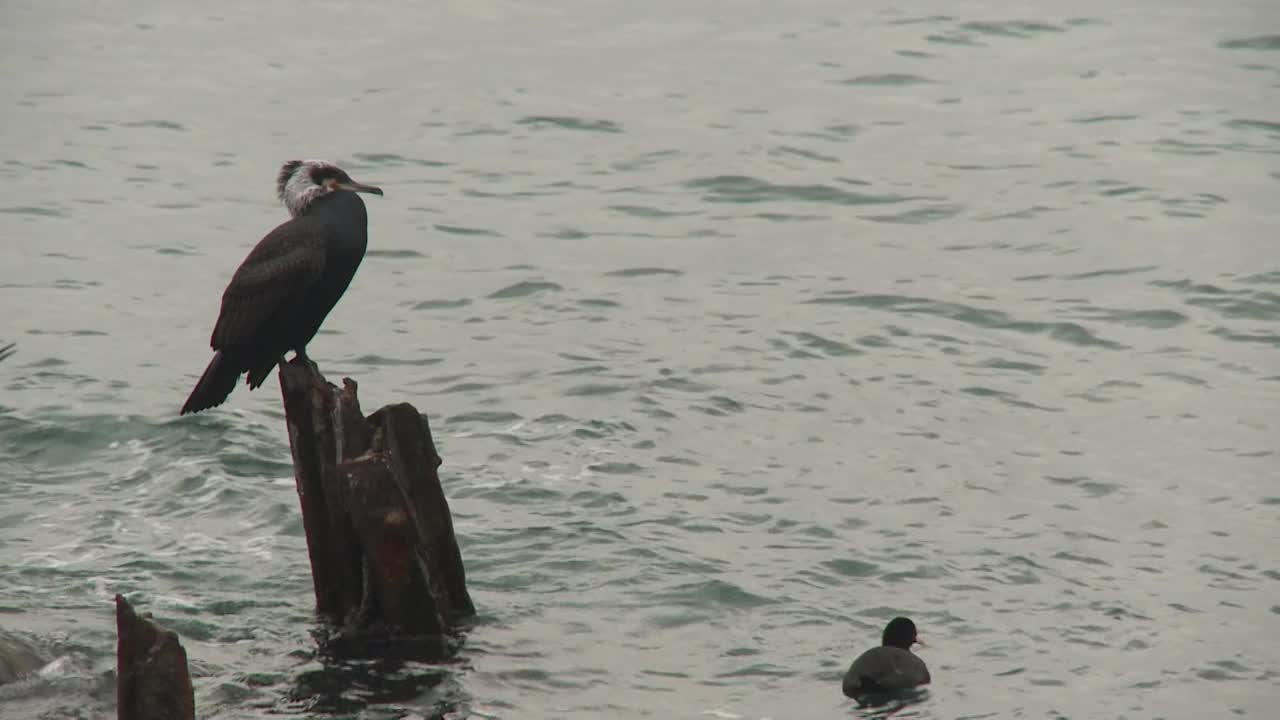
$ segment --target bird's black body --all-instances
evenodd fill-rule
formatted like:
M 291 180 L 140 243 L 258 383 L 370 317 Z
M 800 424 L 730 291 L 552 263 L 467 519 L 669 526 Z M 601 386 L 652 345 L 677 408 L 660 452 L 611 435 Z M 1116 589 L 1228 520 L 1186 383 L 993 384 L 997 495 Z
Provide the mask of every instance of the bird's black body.
M 338 188 L 310 199 L 294 217 L 272 230 L 252 250 L 234 274 L 223 295 L 220 313 L 211 337 L 214 356 L 181 410 L 181 415 L 221 405 L 233 389 L 241 375 L 246 375 L 251 390 L 261 385 L 289 350 L 306 359 L 305 348 L 352 281 L 367 248 L 367 213 L 362 199 L 354 192 Z M 285 195 L 285 165 L 281 175 L 281 195 Z
M 842 681 L 842 690 L 847 697 L 856 698 L 866 695 L 893 692 L 912 688 L 930 683 L 930 676 L 924 661 L 909 650 L 890 646 L 882 646 L 868 650 L 855 659 Z
M 866 651 L 855 659 L 843 678 L 842 689 L 845 695 L 856 699 L 875 694 L 890 693 L 929 684 L 932 680 L 923 660 L 910 651 L 910 647 L 918 642 L 916 627 L 910 619 L 898 617 L 891 621 L 883 632 L 882 645 Z

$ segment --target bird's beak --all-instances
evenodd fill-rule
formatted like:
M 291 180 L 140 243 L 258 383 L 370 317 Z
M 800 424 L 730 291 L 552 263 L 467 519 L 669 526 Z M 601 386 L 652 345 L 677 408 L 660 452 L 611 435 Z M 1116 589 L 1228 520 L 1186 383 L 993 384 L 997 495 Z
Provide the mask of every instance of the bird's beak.
M 926 645 L 923 640 L 921 640 L 918 636 L 913 643 L 922 647 L 925 647 Z
M 338 189 L 361 193 L 375 194 L 379 196 L 383 195 L 382 188 L 353 181 L 349 183 L 335 182 L 334 185 Z

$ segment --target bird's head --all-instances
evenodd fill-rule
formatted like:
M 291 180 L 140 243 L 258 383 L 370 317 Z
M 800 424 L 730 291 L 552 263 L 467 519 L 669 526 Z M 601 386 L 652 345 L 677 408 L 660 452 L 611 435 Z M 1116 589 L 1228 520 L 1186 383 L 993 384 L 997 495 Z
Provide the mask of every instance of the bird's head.
M 333 192 L 342 190 L 375 194 L 380 196 L 384 193 L 380 188 L 356 182 L 343 170 L 332 163 L 322 160 L 293 160 L 287 162 L 282 166 L 277 179 L 277 186 L 279 197 L 293 217 L 300 215 L 317 199 Z
M 882 645 L 908 649 L 919 641 L 917 635 L 917 629 L 913 621 L 904 617 L 896 617 L 888 623 L 883 632 Z

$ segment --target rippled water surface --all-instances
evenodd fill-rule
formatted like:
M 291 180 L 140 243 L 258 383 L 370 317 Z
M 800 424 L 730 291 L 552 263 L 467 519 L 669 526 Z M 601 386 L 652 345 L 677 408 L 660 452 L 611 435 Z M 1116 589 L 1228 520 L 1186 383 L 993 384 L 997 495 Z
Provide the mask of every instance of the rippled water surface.
M 0 53 L 5 65 L 0 252 L 0 341 L 19 345 L 0 368 L 0 623 L 60 664 L 0 690 L 0 717 L 114 717 L 112 594 L 123 593 L 180 633 L 192 661 L 199 717 L 716 718 L 823 718 L 865 714 L 840 695 L 840 675 L 895 613 L 917 620 L 936 684 L 897 718 L 1268 718 L 1280 696 L 1280 13 L 1274 2 L 850 4 L 846 2 L 50 3 L 21 0 L 0 7 Z M 202 367 L 221 289 L 247 249 L 286 215 L 271 192 L 278 164 L 293 157 L 329 157 L 388 194 L 369 199 L 371 249 L 352 287 L 309 349 L 330 378 L 358 378 L 366 407 L 407 400 L 429 415 L 479 617 L 454 665 L 326 668 L 313 655 L 310 576 L 276 382 L 193 418 L 175 415 Z

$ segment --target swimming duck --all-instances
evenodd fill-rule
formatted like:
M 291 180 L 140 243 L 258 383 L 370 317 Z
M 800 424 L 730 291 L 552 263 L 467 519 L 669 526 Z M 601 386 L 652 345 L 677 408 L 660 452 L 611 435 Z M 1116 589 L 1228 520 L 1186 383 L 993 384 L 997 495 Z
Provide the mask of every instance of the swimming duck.
M 916 625 L 906 617 L 896 617 L 888 623 L 883 632 L 881 646 L 867 650 L 855 659 L 843 679 L 842 688 L 845 695 L 852 698 L 874 693 L 884 693 L 912 688 L 931 683 L 930 674 L 923 660 L 910 651 L 911 646 L 918 642 Z

